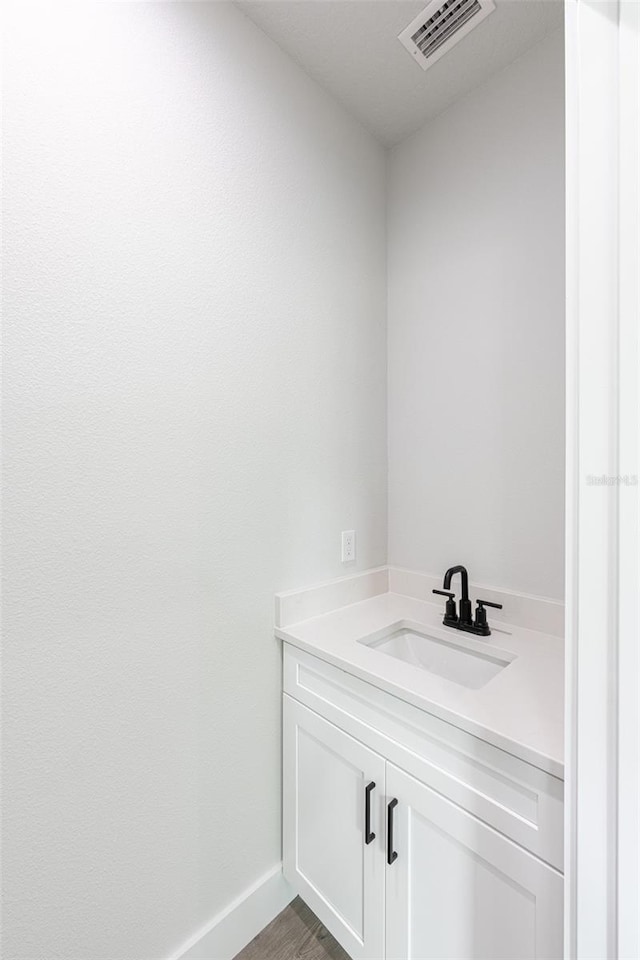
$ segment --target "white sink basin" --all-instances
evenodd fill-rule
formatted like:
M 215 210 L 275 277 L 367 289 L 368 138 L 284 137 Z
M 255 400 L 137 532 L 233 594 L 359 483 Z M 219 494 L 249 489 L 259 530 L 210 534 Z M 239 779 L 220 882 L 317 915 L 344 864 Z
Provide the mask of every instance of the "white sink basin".
M 511 663 L 515 656 L 500 650 L 483 650 L 478 641 L 454 638 L 445 640 L 408 627 L 394 627 L 382 637 L 364 638 L 360 642 L 388 655 L 468 688 L 480 689 Z

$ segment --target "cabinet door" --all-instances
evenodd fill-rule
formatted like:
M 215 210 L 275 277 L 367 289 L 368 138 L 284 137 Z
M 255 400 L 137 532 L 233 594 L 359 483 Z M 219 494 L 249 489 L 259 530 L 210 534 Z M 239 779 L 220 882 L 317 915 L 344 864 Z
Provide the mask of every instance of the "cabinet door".
M 285 877 L 354 960 L 382 960 L 384 949 L 384 794 L 385 762 L 381 757 L 312 711 L 285 695 L 284 704 L 283 860 Z M 366 836 L 367 806 L 370 811 L 369 832 Z
M 390 764 L 386 767 L 387 801 L 397 800 L 392 819 L 393 851 L 398 855 L 386 869 L 386 960 L 417 960 L 459 958 L 463 960 L 531 960 L 563 957 L 563 876 L 464 810 Z

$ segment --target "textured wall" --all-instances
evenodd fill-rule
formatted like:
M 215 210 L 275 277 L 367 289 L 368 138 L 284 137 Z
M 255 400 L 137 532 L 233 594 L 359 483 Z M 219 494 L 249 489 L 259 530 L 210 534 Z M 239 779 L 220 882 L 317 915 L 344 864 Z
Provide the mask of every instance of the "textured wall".
M 5 631 L 4 824 L 5 958 L 135 960 L 163 957 L 280 859 L 280 653 L 272 633 L 273 591 L 339 575 L 340 530 L 356 528 L 359 569 L 386 561 L 386 496 L 384 158 L 378 146 L 236 10 L 218 2 L 12 6 L 7 21 L 5 92 Z
M 466 563 L 475 581 L 562 600 L 564 550 L 564 130 L 563 36 L 556 32 L 391 152 L 389 173 L 389 364 L 389 562 L 439 575 L 454 562 Z

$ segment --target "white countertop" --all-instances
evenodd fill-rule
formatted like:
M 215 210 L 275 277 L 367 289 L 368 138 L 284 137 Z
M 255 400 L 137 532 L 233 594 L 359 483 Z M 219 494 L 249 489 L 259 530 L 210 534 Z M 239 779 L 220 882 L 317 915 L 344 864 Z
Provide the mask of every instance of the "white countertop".
M 392 593 L 385 593 L 320 616 L 276 629 L 276 636 L 406 701 L 411 703 L 560 778 L 564 776 L 563 751 L 564 645 L 561 638 L 503 623 L 491 624 L 492 634 L 486 638 L 480 638 L 442 626 L 443 606 Z M 409 621 L 414 627 L 427 628 L 431 635 L 456 642 L 472 641 L 485 647 L 509 652 L 516 658 L 482 688 L 471 689 L 445 679 L 357 641 L 389 628 L 400 621 Z

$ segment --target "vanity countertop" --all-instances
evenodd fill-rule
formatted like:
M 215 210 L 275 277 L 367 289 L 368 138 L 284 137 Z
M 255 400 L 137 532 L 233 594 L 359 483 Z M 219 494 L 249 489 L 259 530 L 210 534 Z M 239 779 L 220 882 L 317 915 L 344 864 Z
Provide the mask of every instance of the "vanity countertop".
M 491 624 L 492 634 L 481 639 L 442 626 L 442 606 L 394 593 L 385 593 L 319 616 L 276 629 L 279 638 L 428 712 L 560 778 L 564 777 L 563 751 L 564 645 L 561 638 L 501 622 Z M 358 641 L 389 629 L 403 621 L 436 637 L 456 643 L 462 638 L 470 639 L 487 650 L 506 651 L 515 657 L 509 665 L 479 689 L 470 689 L 388 655 Z

